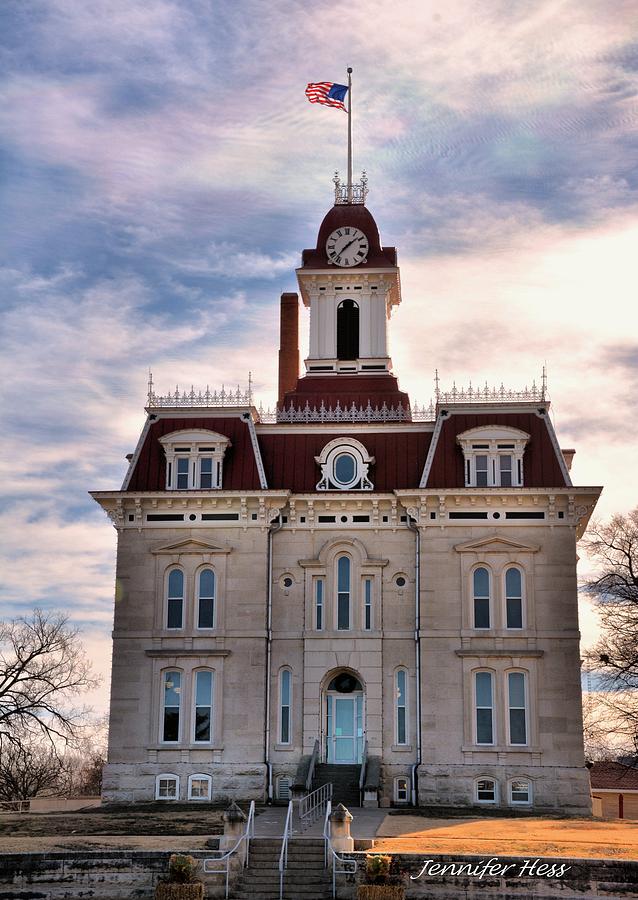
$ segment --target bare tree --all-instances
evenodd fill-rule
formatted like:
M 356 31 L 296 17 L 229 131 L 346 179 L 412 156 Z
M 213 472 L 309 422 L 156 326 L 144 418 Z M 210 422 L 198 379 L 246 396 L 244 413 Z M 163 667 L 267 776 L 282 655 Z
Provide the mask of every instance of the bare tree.
M 68 618 L 59 613 L 36 609 L 32 615 L 0 623 L 0 749 L 9 743 L 23 747 L 42 738 L 48 739 L 52 747 L 56 748 L 77 738 L 83 725 L 87 722 L 90 711 L 86 706 L 76 704 L 77 696 L 98 684 L 91 671 L 91 666 L 81 645 L 78 630 L 69 625 Z
M 599 692 L 599 701 L 607 710 L 614 729 L 635 749 L 638 745 L 638 508 L 624 516 L 616 515 L 607 523 L 593 523 L 585 537 L 584 546 L 591 559 L 598 563 L 600 574 L 585 584 L 585 590 L 595 601 L 602 628 L 601 637 L 587 655 L 587 664 L 596 671 L 599 683 L 604 690 Z
M 45 746 L 42 742 L 34 744 L 23 740 L 7 742 L 0 750 L 0 801 L 28 800 L 39 794 L 56 795 L 60 792 L 63 769 L 63 762 L 53 746 L 49 742 Z

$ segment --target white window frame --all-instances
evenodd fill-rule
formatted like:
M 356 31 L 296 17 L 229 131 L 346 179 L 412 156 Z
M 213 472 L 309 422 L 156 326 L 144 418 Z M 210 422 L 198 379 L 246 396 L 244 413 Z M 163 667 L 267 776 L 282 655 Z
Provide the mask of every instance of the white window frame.
M 344 632 L 353 630 L 353 582 L 354 562 L 352 557 L 347 553 L 339 553 L 335 559 L 335 587 L 334 596 L 335 600 L 334 607 L 334 630 L 340 632 Z M 349 563 L 348 591 L 339 591 L 339 566 L 340 560 L 346 558 Z M 339 617 L 340 595 L 347 595 L 348 609 L 348 624 L 347 628 L 339 628 Z
M 461 447 L 464 457 L 464 474 L 466 487 L 480 487 L 477 483 L 477 457 L 487 456 L 487 487 L 522 487 L 524 482 L 523 457 L 530 435 L 522 431 L 508 426 L 491 425 L 467 430 L 457 436 L 457 442 Z M 511 485 L 501 485 L 501 459 L 505 456 L 510 456 L 512 461 L 511 472 Z
M 185 624 L 185 617 L 186 607 L 185 603 L 186 591 L 186 576 L 184 571 L 181 566 L 173 565 L 165 571 L 165 584 L 164 595 L 165 599 L 164 622 L 165 629 L 171 632 L 183 631 Z M 178 626 L 169 626 L 169 599 L 176 600 L 181 600 L 181 624 Z M 176 571 L 181 573 L 182 577 L 182 588 L 181 597 L 169 597 L 169 587 L 171 574 Z
M 492 572 L 489 566 L 484 563 L 479 563 L 473 566 L 470 573 L 471 615 L 471 623 L 472 629 L 478 632 L 486 632 L 494 628 L 493 587 L 494 581 Z M 483 569 L 487 572 L 488 578 L 488 592 L 487 597 L 481 597 L 476 594 L 475 589 L 475 574 L 479 569 Z M 475 601 L 478 599 L 487 599 L 488 603 L 488 625 L 484 627 L 476 625 L 476 606 Z
M 499 784 L 496 778 L 491 775 L 484 775 L 476 778 L 474 782 L 474 802 L 483 805 L 494 805 L 498 803 L 499 793 Z M 479 784 L 483 781 L 490 781 L 494 786 L 494 795 L 493 799 L 489 799 L 479 798 Z
M 313 604 L 313 616 L 314 614 L 313 630 L 318 631 L 325 631 L 326 604 L 325 600 L 326 590 L 326 581 L 324 576 L 316 576 L 313 581 L 313 593 L 314 597 Z
M 164 745 L 177 746 L 181 741 L 183 725 L 183 694 L 185 679 L 183 670 L 174 667 L 170 667 L 161 670 L 160 674 L 161 680 L 160 684 L 161 696 L 160 708 L 161 712 L 160 719 L 160 743 Z M 177 739 L 169 741 L 165 739 L 165 721 L 167 676 L 172 673 L 178 674 L 180 679 L 179 687 L 176 691 L 179 698 L 178 711 L 178 720 Z
M 394 790 L 393 794 L 394 798 L 394 802 L 398 805 L 407 805 L 410 801 L 410 781 L 409 776 L 403 776 L 395 776 L 394 781 Z M 399 789 L 399 782 L 405 782 L 405 799 L 399 797 L 399 791 L 404 789 Z
M 226 451 L 232 446 L 230 440 L 225 436 L 212 431 L 201 430 L 182 430 L 165 435 L 159 439 L 164 449 L 166 460 L 166 490 L 220 490 L 223 485 L 223 462 Z M 202 459 L 212 459 L 211 472 L 211 486 L 202 488 L 201 483 L 202 478 L 201 465 Z M 188 475 L 186 487 L 178 487 L 178 460 L 188 460 Z
M 405 747 L 409 745 L 409 728 L 408 705 L 408 671 L 406 667 L 402 666 L 395 669 L 393 682 L 394 692 L 394 707 L 395 745 L 398 747 Z M 399 726 L 399 710 L 403 708 L 404 716 L 404 739 L 400 741 Z M 401 673 L 404 677 L 404 695 L 402 704 L 399 703 L 399 677 Z
M 510 806 L 531 806 L 533 803 L 533 782 L 528 776 L 520 776 L 509 780 L 508 785 L 508 801 Z M 513 800 L 513 794 L 514 792 L 513 787 L 516 782 L 526 782 L 528 786 L 528 799 L 524 801 L 522 800 Z
M 212 777 L 205 773 L 195 773 L 188 776 L 188 792 L 187 796 L 189 801 L 198 802 L 210 802 L 212 794 Z M 195 780 L 206 781 L 208 788 L 206 796 L 193 796 L 193 792 L 192 785 Z
M 155 800 L 166 801 L 179 801 L 180 792 L 180 777 L 172 773 L 163 773 L 156 776 L 155 783 Z M 175 786 L 175 796 L 170 797 L 166 796 L 160 796 L 160 785 L 161 781 L 172 781 Z
M 521 633 L 526 627 L 526 576 L 525 571 L 520 564 L 507 564 L 502 574 L 503 608 L 503 621 L 506 629 L 513 633 Z M 521 581 L 521 592 L 520 596 L 521 610 L 521 627 L 508 625 L 508 616 L 507 603 L 508 599 L 520 599 L 513 596 L 509 598 L 507 588 L 507 573 L 512 569 L 516 570 L 520 573 Z
M 507 737 L 507 745 L 510 747 L 526 747 L 530 745 L 530 741 L 529 726 L 530 722 L 529 707 L 529 674 L 526 670 L 518 669 L 509 669 L 504 672 L 505 678 L 506 727 Z M 519 710 L 524 709 L 525 735 L 525 742 L 512 743 L 511 732 L 511 710 Z M 512 674 L 518 674 L 523 676 L 524 703 L 524 707 L 516 706 L 512 706 L 510 702 L 510 683 L 509 676 Z
M 316 490 L 345 491 L 373 490 L 374 486 L 369 477 L 369 467 L 375 462 L 375 458 L 369 454 L 363 444 L 353 438 L 337 438 L 327 444 L 315 459 L 321 470 L 321 477 L 316 486 Z M 346 483 L 337 480 L 335 474 L 335 462 L 342 453 L 352 456 L 355 462 L 353 479 Z
M 209 632 L 213 630 L 217 627 L 217 588 L 218 580 L 216 571 L 210 564 L 206 564 L 199 569 L 196 574 L 196 586 L 195 613 L 194 617 L 196 630 L 200 631 Z M 213 624 L 210 626 L 200 626 L 200 602 L 202 599 L 207 600 L 212 600 L 212 608 L 213 614 L 212 618 Z M 213 593 L 212 597 L 202 597 L 201 576 L 206 571 L 211 571 L 213 575 Z
M 210 746 L 214 741 L 214 721 L 215 699 L 215 670 L 208 668 L 199 668 L 192 671 L 192 692 L 191 715 L 192 720 L 191 729 L 191 740 L 194 746 L 203 747 Z M 211 674 L 210 704 L 197 705 L 197 688 L 198 676 L 201 672 Z M 197 720 L 197 708 L 209 708 L 210 712 L 210 729 L 209 738 L 205 740 L 198 740 L 196 736 Z
M 372 631 L 374 627 L 374 584 L 375 580 L 373 576 L 367 575 L 362 578 L 362 620 L 361 625 L 363 631 Z
M 496 706 L 495 702 L 496 682 L 496 674 L 493 670 L 483 669 L 474 669 L 472 673 L 473 727 L 473 743 L 477 746 L 484 747 L 496 745 L 497 724 L 496 719 Z M 489 674 L 491 679 L 491 707 L 478 706 L 477 687 L 477 674 Z M 478 711 L 480 709 L 491 709 L 491 722 L 492 740 L 489 742 L 478 742 Z
M 293 677 L 291 667 L 287 666 L 281 668 L 279 672 L 278 697 L 278 745 L 287 747 L 292 745 L 292 720 L 293 698 Z M 283 701 L 284 675 L 288 674 L 288 702 L 286 705 Z M 288 733 L 286 741 L 283 738 L 284 709 L 287 708 L 287 717 Z

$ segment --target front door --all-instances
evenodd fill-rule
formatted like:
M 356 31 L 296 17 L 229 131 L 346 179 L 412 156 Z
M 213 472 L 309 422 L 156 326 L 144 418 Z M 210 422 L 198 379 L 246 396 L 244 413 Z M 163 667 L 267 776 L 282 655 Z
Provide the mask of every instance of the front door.
M 335 764 L 356 764 L 362 762 L 363 744 L 363 695 L 359 693 L 347 695 L 327 693 L 326 698 L 327 705 L 326 714 L 327 762 Z

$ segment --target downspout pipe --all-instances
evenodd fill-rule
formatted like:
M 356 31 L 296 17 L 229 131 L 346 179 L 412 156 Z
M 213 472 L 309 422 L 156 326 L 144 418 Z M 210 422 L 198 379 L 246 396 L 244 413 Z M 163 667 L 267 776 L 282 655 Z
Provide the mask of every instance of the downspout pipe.
M 418 806 L 418 769 L 422 763 L 421 716 L 421 649 L 420 632 L 421 628 L 420 609 L 421 561 L 421 533 L 413 518 L 408 514 L 407 525 L 415 533 L 415 628 L 414 632 L 416 667 L 416 729 L 417 749 L 416 760 L 411 769 L 411 802 L 414 807 Z
M 266 680 L 265 703 L 265 745 L 264 754 L 268 780 L 267 793 L 267 804 L 273 804 L 273 789 L 272 766 L 270 759 L 270 739 L 271 699 L 271 670 L 272 648 L 272 571 L 273 549 L 273 535 L 282 528 L 281 515 L 278 515 L 276 522 L 268 526 L 267 545 L 267 605 L 266 628 Z

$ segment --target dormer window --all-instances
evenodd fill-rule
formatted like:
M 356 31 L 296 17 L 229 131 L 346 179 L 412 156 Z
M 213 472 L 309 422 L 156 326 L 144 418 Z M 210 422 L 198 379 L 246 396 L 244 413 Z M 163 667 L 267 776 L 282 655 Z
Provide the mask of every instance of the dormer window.
M 206 430 L 172 432 L 160 438 L 166 457 L 166 490 L 213 489 L 222 489 L 223 461 L 225 452 L 231 445 L 230 440 L 223 435 Z
M 361 443 L 351 438 L 339 438 L 332 441 L 324 447 L 320 455 L 314 458 L 321 468 L 321 477 L 316 487 L 317 490 L 373 490 L 373 485 L 368 476 L 369 467 L 376 461 Z
M 461 448 L 464 456 L 465 487 L 523 487 L 523 456 L 529 437 L 527 433 L 511 427 L 492 425 L 468 430 L 457 436 L 457 441 Z

